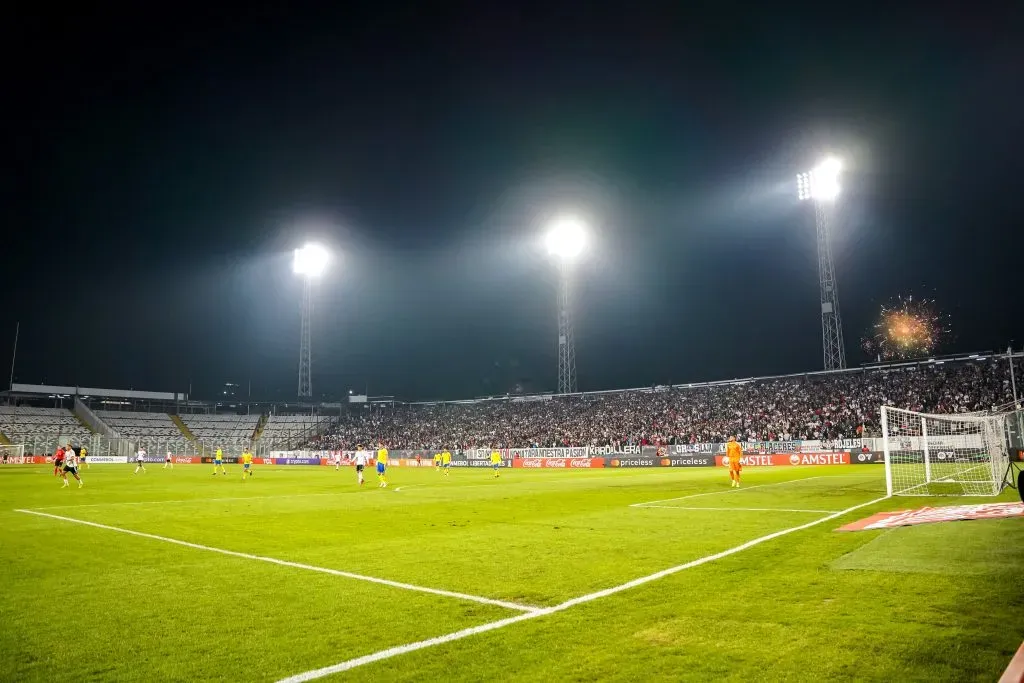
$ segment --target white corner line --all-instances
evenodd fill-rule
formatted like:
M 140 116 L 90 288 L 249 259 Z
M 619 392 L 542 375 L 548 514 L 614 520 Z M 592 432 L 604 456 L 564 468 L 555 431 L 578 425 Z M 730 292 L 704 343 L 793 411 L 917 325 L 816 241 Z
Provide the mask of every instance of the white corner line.
M 796 482 L 808 481 L 827 477 L 830 475 L 819 475 L 817 476 L 800 478 L 771 483 L 739 488 L 731 488 L 724 490 L 718 490 L 687 495 L 673 498 L 650 501 L 639 503 L 631 504 L 630 507 L 642 507 L 651 505 L 657 503 L 668 502 L 712 495 L 718 495 L 736 493 L 764 487 L 768 487 L 789 484 Z
M 757 512 L 780 512 L 803 513 L 831 514 L 839 511 L 831 510 L 805 509 L 762 508 L 734 507 L 693 507 L 652 505 L 648 504 L 643 506 L 644 508 L 695 511 L 703 510 L 718 511 Z
M 103 524 L 27 509 L 15 509 L 16 512 L 70 522 L 164 542 L 200 550 L 288 567 L 370 582 L 406 590 L 433 594 L 461 600 L 498 606 L 508 609 L 529 613 L 539 612 L 541 608 L 478 596 L 404 583 L 381 578 L 368 576 L 332 569 L 223 549 Z
M 397 646 L 325 667 L 301 673 L 282 679 L 277 683 L 303 683 L 350 670 L 360 666 L 498 629 L 523 621 L 556 613 L 574 606 L 612 595 L 665 577 L 679 572 L 721 559 L 782 536 L 809 528 L 837 518 L 848 513 L 887 500 L 889 495 L 874 500 L 853 506 L 813 521 L 766 535 L 718 553 L 710 555 L 636 579 L 626 583 L 569 600 L 558 605 L 541 609 L 420 641 Z

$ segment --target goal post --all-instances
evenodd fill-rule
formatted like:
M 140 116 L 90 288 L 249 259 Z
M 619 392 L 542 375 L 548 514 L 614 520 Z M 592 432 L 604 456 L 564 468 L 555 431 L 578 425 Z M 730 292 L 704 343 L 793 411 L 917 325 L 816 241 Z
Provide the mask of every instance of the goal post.
M 24 444 L 14 444 L 10 445 L 0 445 L 0 464 L 22 464 L 24 461 Z
M 1009 467 L 1009 446 L 1008 429 L 1012 413 L 987 415 L 975 414 L 935 415 L 882 406 L 882 425 L 887 493 L 891 495 L 949 496 L 994 496 L 1002 490 Z

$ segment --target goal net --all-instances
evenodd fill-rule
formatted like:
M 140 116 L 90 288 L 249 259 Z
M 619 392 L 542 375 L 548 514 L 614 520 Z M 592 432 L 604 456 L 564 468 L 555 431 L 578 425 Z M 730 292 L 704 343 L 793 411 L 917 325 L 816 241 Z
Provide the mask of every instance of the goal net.
M 14 445 L 0 445 L 0 464 L 22 464 L 24 461 L 24 444 L 18 444 Z
M 942 415 L 926 414 L 885 406 L 881 409 L 887 491 L 889 495 L 953 496 L 993 496 L 1002 490 L 1009 463 L 1007 432 L 1009 414 L 985 415 Z

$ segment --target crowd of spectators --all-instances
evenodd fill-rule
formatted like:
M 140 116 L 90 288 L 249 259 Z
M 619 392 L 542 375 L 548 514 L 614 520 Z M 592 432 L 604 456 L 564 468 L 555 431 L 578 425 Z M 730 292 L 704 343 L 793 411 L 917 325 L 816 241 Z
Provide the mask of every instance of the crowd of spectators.
M 448 449 L 572 446 L 609 446 L 719 442 L 731 435 L 750 441 L 858 438 L 880 434 L 880 406 L 887 405 L 931 413 L 961 413 L 987 410 L 1010 403 L 1012 396 L 1008 365 L 1005 359 L 984 359 L 953 363 L 926 363 L 910 367 L 720 383 L 687 387 L 655 387 L 651 389 L 557 397 L 509 398 L 456 403 L 363 405 L 341 416 L 335 428 L 308 444 L 311 448 L 350 449 L 382 443 L 393 449 Z

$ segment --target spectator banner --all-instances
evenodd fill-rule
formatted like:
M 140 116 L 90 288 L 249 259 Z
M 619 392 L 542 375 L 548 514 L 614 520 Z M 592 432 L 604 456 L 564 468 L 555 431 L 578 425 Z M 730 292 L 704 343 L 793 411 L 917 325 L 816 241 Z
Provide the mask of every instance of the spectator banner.
M 100 456 L 88 455 L 86 461 L 88 464 L 128 464 L 128 456 Z
M 668 455 L 677 455 L 697 453 L 715 453 L 718 449 L 719 444 L 709 443 L 695 443 L 691 444 L 678 444 L 665 447 Z
M 519 458 L 541 459 L 548 458 L 562 459 L 571 458 L 588 458 L 588 447 L 563 447 L 561 448 L 537 448 L 515 449 L 508 449 L 502 453 L 514 459 Z
M 622 446 L 588 447 L 588 456 L 606 456 L 629 455 L 640 456 L 643 452 L 643 447 L 639 445 L 626 445 Z
M 524 458 L 520 457 L 513 460 L 513 467 L 518 468 L 544 468 L 567 469 L 596 468 L 603 468 L 606 461 L 602 458 Z M 532 449 L 535 450 L 567 450 L 565 449 Z
M 849 465 L 851 461 L 849 452 L 817 452 L 819 453 L 761 454 L 744 454 L 740 462 L 744 466 L 786 466 L 809 465 Z M 715 456 L 716 466 L 729 466 L 728 456 Z

